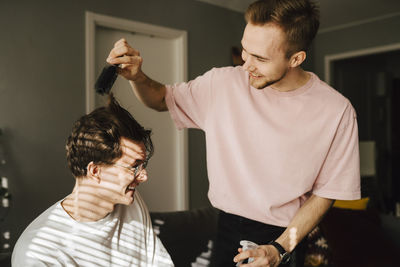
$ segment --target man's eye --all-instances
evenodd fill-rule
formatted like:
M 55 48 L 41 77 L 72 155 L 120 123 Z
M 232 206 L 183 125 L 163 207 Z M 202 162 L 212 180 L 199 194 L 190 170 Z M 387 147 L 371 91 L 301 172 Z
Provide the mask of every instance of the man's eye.
M 133 164 L 131 168 L 136 168 L 142 164 L 143 164 L 143 161 L 136 161 L 134 165 Z

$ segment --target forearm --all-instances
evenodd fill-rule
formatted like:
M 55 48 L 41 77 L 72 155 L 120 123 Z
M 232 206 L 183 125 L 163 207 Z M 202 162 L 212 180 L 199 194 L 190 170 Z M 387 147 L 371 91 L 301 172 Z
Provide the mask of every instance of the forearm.
M 315 228 L 332 205 L 334 200 L 330 199 L 323 198 L 315 195 L 312 195 L 303 205 L 299 210 L 287 228 L 282 234 L 276 241 L 284 247 L 286 251 L 291 252 L 296 246 L 311 230 Z
M 166 89 L 165 85 L 151 79 L 142 72 L 141 71 L 135 81 L 130 80 L 130 83 L 135 94 L 140 101 L 148 107 L 154 109 L 158 111 L 164 111 L 168 110 L 167 106 L 165 101 Z

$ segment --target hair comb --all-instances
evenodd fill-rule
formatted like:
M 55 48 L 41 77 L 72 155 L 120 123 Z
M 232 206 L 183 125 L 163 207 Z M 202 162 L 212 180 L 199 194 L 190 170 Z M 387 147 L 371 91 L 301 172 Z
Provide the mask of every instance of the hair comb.
M 98 78 L 95 84 L 95 88 L 96 92 L 100 94 L 100 95 L 109 94 L 110 91 L 114 83 L 118 76 L 117 69 L 118 65 L 113 65 L 107 64 L 103 69 Z

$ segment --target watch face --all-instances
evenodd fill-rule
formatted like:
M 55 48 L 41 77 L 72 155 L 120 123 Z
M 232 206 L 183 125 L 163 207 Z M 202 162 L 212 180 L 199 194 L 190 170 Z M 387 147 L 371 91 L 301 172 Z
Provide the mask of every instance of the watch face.
M 284 264 L 289 262 L 290 258 L 290 254 L 286 252 L 283 254 L 281 254 L 282 259 L 281 262 L 282 263 Z

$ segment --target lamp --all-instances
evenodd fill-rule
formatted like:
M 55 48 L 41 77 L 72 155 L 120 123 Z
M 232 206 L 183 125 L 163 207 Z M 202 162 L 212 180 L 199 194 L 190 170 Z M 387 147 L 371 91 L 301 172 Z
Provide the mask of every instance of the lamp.
M 375 141 L 360 141 L 359 143 L 360 159 L 360 172 L 361 176 L 375 176 L 376 174 L 376 146 Z

